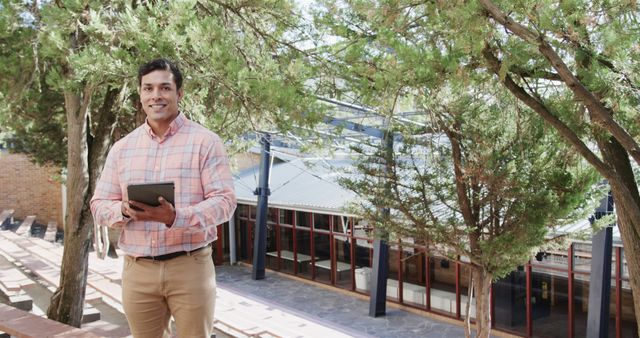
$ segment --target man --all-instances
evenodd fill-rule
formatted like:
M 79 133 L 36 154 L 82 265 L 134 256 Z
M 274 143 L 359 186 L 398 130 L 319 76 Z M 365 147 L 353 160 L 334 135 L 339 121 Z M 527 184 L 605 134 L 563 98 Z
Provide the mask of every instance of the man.
M 216 287 L 215 274 L 211 253 L 211 243 L 217 239 L 216 225 L 228 221 L 237 206 L 231 174 L 223 143 L 217 135 L 185 117 L 177 107 L 183 96 L 182 75 L 176 64 L 164 59 L 157 59 L 142 65 L 138 73 L 140 100 L 147 118 L 144 124 L 116 143 L 110 151 L 91 202 L 91 209 L 96 223 L 122 229 L 118 244 L 125 254 L 122 281 L 124 310 L 134 337 L 169 337 L 169 317 L 174 316 L 178 337 L 208 337 L 212 334 Z M 152 206 L 127 199 L 127 186 L 131 184 L 161 182 L 175 182 L 175 206 L 159 197 L 159 206 Z

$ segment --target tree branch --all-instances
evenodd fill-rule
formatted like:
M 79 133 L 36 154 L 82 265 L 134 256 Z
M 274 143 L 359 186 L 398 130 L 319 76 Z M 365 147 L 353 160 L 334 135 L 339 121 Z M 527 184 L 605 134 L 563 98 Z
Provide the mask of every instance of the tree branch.
M 589 110 L 599 117 L 599 123 L 615 137 L 634 159 L 640 165 L 640 147 L 630 134 L 613 119 L 611 111 L 603 105 L 601 101 L 590 91 L 581 82 L 572 72 L 543 36 L 535 33 L 531 31 L 526 27 L 512 20 L 489 0 L 479 0 L 479 1 L 491 17 L 507 29 L 526 41 L 537 46 L 540 52 L 551 64 L 578 100 L 582 101 Z
M 598 158 L 570 128 L 550 111 L 546 106 L 528 93 L 524 89 L 514 82 L 510 75 L 507 74 L 502 82 L 510 92 L 533 110 L 546 121 L 557 130 L 567 143 L 571 144 L 604 178 L 611 178 L 612 174 L 612 168 Z M 482 53 L 491 71 L 498 75 L 501 67 L 501 63 L 493 53 L 488 43 L 486 43 Z

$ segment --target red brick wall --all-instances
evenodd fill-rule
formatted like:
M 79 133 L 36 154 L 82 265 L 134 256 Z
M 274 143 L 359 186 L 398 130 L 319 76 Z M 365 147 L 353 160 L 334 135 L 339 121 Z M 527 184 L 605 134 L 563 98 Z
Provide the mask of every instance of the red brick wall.
M 34 164 L 24 154 L 11 154 L 3 150 L 0 154 L 0 211 L 6 209 L 15 209 L 14 218 L 23 219 L 27 216 L 36 215 L 36 222 L 45 225 L 50 221 L 56 221 L 60 229 L 63 223 L 62 216 L 62 185 L 51 178 L 59 173 L 57 168 L 49 167 L 40 167 Z

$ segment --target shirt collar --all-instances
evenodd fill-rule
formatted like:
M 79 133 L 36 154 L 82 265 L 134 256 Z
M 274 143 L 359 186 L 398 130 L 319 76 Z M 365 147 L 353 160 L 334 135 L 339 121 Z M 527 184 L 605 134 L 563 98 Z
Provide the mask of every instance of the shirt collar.
M 175 119 L 171 122 L 168 129 L 166 134 L 165 134 L 164 138 L 171 136 L 177 133 L 180 128 L 184 125 L 187 120 L 183 113 L 179 112 Z M 148 118 L 146 118 L 143 126 L 149 136 L 154 137 L 152 138 L 158 137 L 153 131 L 151 127 L 148 122 Z

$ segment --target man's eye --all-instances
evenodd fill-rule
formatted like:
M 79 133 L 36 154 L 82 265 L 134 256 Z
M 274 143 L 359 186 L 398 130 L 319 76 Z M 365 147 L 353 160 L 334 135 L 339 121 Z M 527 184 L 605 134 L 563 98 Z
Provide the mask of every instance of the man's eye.
M 148 88 L 143 88 L 143 92 L 144 91 L 148 92 L 151 91 L 151 88 L 147 87 Z

